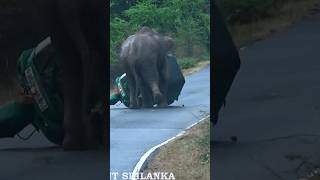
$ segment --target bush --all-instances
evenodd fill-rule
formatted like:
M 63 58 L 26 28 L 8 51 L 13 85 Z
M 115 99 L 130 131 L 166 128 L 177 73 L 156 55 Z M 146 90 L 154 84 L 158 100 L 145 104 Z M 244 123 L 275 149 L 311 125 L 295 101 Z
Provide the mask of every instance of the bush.
M 225 0 L 221 5 L 225 14 L 230 22 L 240 22 L 245 23 L 256 20 L 259 18 L 268 16 L 268 12 L 272 7 L 274 4 L 274 0 L 240 0 L 242 1 L 236 0 Z
M 194 58 L 181 58 L 183 59 L 178 59 L 177 61 L 179 66 L 181 67 L 179 68 L 186 69 L 191 68 L 196 66 L 194 65 L 196 65 L 198 61 Z
M 253 21 L 257 21 L 259 19 L 266 18 L 272 16 L 277 13 L 278 13 L 279 7 L 283 4 L 287 2 L 289 2 L 289 0 L 218 0 L 218 4 L 222 9 L 223 13 L 228 21 L 228 22 L 233 23 L 248 23 Z M 290 0 L 293 1 L 303 1 L 301 0 Z
M 141 0 L 139 1 L 131 1 L 131 6 L 127 8 L 119 8 L 118 4 L 110 6 L 112 7 L 117 7 L 117 13 L 112 14 L 111 19 L 111 37 L 110 42 L 111 46 L 110 51 L 111 58 L 113 63 L 117 59 L 117 55 L 121 44 L 125 39 L 127 37 L 135 32 L 143 26 L 149 26 L 162 34 L 171 36 L 175 39 L 178 53 L 178 56 L 199 56 L 202 54 L 194 54 L 194 47 L 206 49 L 204 52 L 209 52 L 210 40 L 209 41 L 210 27 L 210 11 L 209 13 L 210 5 L 209 0 L 196 0 L 192 1 L 186 0 Z M 119 12 L 119 9 L 126 9 L 121 12 Z M 195 51 L 199 53 L 204 51 Z M 117 1 L 112 1 L 115 2 L 120 3 Z
M 117 18 L 112 18 L 110 21 L 110 37 L 111 35 L 110 42 L 110 55 L 111 63 L 113 63 L 117 61 L 118 57 L 118 52 L 121 45 L 121 42 L 125 40 L 125 39 L 130 33 L 130 28 L 128 22 L 125 21 L 125 20 L 115 17 Z

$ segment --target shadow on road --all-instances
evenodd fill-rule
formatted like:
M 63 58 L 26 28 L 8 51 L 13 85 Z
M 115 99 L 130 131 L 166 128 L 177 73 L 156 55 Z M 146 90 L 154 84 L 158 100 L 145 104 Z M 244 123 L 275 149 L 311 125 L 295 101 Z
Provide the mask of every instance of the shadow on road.
M 40 152 L 54 151 L 61 150 L 62 152 L 62 148 L 58 146 L 49 146 L 51 147 L 46 147 L 32 148 L 34 147 L 26 148 L 8 148 L 0 149 L 0 152 L 8 151 L 13 152 L 29 152 L 27 151 L 37 152 L 42 151 Z

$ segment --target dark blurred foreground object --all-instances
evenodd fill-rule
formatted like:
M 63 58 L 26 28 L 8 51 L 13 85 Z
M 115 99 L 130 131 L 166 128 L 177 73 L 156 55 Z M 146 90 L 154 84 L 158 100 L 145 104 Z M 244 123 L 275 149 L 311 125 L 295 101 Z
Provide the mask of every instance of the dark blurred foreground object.
M 214 125 L 217 123 L 220 109 L 225 102 L 225 99 L 229 91 L 235 77 L 240 67 L 240 58 L 236 47 L 233 41 L 231 36 L 226 27 L 226 25 L 220 13 L 218 8 L 214 2 L 213 4 L 213 12 L 212 16 L 213 28 L 212 34 L 213 42 L 213 71 L 212 69 L 213 77 L 213 94 L 211 95 L 213 98 L 213 102 L 212 106 L 213 110 L 213 118 L 210 118 Z
M 63 119 L 63 101 L 61 77 L 61 72 L 57 65 L 57 59 L 63 58 L 51 45 L 51 39 L 48 37 L 40 43 L 34 48 L 23 51 L 18 61 L 18 71 L 17 71 L 19 83 L 23 90 L 23 94 L 20 100 L 9 102 L 3 106 L 0 107 L 0 138 L 7 137 L 13 137 L 19 133 L 25 127 L 32 124 L 37 131 L 41 131 L 46 137 L 49 140 L 53 143 L 60 145 L 62 144 L 64 136 Z M 99 119 L 96 113 L 92 113 L 92 119 L 97 126 L 96 130 L 97 136 L 102 142 L 102 118 Z

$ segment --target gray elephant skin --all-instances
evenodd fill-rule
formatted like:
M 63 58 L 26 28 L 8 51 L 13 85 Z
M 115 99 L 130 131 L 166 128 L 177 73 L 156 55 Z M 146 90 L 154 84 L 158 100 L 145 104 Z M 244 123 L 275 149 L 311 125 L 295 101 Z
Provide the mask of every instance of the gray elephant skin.
M 142 29 L 133 35 L 129 36 L 123 43 L 120 52 L 120 62 L 123 66 L 124 70 L 127 74 L 130 92 L 130 102 L 129 108 L 141 108 L 139 107 L 148 108 L 153 107 L 153 105 L 157 105 L 157 107 L 165 107 L 168 105 L 167 101 L 168 75 L 168 71 L 166 57 L 167 52 L 173 48 L 173 41 L 171 38 L 163 36 L 148 27 L 143 27 Z M 137 97 L 142 96 L 142 100 Z

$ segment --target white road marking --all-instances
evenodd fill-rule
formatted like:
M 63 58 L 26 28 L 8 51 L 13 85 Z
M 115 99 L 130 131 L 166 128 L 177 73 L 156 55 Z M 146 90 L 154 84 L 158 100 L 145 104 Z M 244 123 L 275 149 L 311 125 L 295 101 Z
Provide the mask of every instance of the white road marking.
M 167 144 L 173 140 L 185 134 L 187 130 L 191 129 L 194 126 L 198 124 L 207 118 L 211 116 L 209 115 L 207 115 L 207 116 L 203 118 L 199 121 L 189 126 L 184 130 L 175 136 L 153 147 L 146 152 L 140 159 L 136 165 L 132 173 L 132 180 L 137 180 L 136 178 L 137 174 L 141 171 L 141 169 L 145 162 L 152 153 L 156 150 L 162 146 L 166 145 Z

